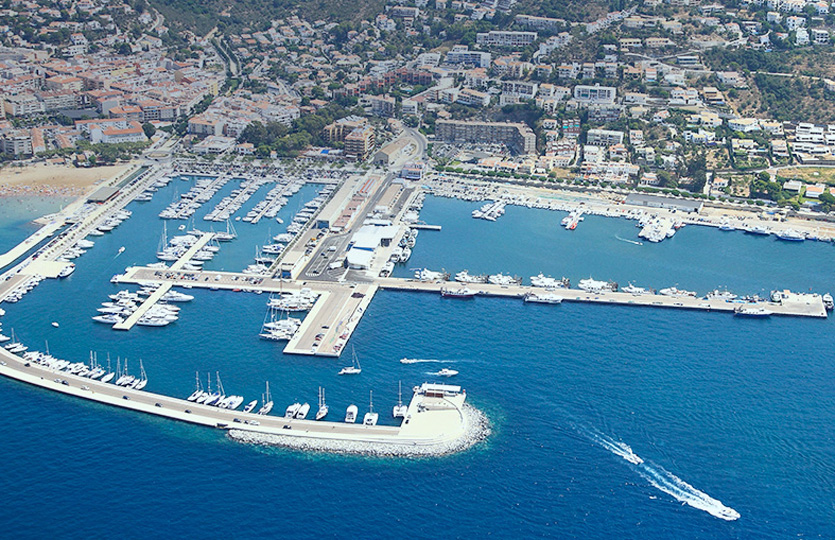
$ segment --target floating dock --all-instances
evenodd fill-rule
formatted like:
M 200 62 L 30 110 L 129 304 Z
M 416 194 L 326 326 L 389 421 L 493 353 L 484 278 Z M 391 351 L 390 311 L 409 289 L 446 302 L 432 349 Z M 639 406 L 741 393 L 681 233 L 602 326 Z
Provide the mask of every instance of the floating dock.
M 208 233 L 203 233 L 199 239 L 176 261 L 170 266 L 171 270 L 178 270 L 192 259 L 196 253 L 202 249 L 206 244 L 214 238 L 215 234 L 210 232 Z

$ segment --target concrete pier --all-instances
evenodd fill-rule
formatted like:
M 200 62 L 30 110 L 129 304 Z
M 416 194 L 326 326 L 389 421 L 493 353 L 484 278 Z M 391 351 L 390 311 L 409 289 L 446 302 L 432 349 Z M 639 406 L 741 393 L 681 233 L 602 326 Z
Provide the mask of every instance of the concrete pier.
M 367 426 L 362 424 L 364 409 L 361 405 L 357 424 L 341 422 L 345 412 L 334 410 L 331 416 L 334 421 L 322 421 L 291 419 L 280 416 L 262 415 L 208 406 L 145 391 L 126 388 L 58 371 L 24 359 L 0 348 L 0 375 L 50 390 L 113 406 L 209 427 L 316 440 L 340 441 L 344 443 L 367 442 L 410 447 L 442 444 L 464 436 L 467 427 L 462 410 L 466 394 L 449 397 L 441 397 L 415 392 L 408 407 L 407 420 L 402 426 Z M 283 415 L 283 404 L 277 403 L 273 411 Z
M 201 249 L 210 241 L 214 238 L 214 233 L 203 233 L 201 237 L 176 261 L 170 266 L 171 270 L 177 270 L 190 261 L 194 256 Z
M 121 323 L 117 323 L 113 325 L 113 329 L 118 330 L 128 330 L 134 326 L 141 317 L 145 315 L 149 309 L 157 303 L 163 295 L 169 291 L 172 287 L 171 283 L 161 283 L 159 287 L 137 308 L 137 310 Z
M 504 286 L 489 284 L 466 284 L 469 289 L 477 291 L 479 296 L 488 296 L 522 298 L 529 293 L 541 293 L 550 292 L 562 298 L 566 302 L 578 302 L 701 310 L 705 311 L 732 312 L 741 306 L 748 307 L 762 307 L 776 315 L 821 318 L 826 318 L 827 314 L 821 295 L 791 293 L 780 303 L 771 302 L 745 303 L 685 296 L 669 296 L 650 294 L 637 295 L 621 292 L 611 292 L 591 293 L 577 289 L 558 289 L 551 291 L 524 285 Z M 380 278 L 376 280 L 380 288 L 389 290 L 420 291 L 440 294 L 441 289 L 464 285 L 443 281 L 425 282 L 396 278 Z

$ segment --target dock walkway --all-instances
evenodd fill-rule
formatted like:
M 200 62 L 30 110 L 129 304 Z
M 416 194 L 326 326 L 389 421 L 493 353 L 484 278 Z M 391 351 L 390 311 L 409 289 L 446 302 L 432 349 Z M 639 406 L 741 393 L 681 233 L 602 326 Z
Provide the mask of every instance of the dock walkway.
M 130 330 L 146 312 L 159 301 L 162 296 L 170 290 L 172 286 L 171 283 L 162 283 L 137 309 L 137 310 L 121 323 L 117 323 L 113 325 L 113 329 L 118 330 Z
M 214 233 L 208 232 L 210 233 L 203 233 L 199 239 L 176 261 L 170 266 L 171 270 L 178 270 L 192 259 L 192 257 L 210 241 L 214 238 Z

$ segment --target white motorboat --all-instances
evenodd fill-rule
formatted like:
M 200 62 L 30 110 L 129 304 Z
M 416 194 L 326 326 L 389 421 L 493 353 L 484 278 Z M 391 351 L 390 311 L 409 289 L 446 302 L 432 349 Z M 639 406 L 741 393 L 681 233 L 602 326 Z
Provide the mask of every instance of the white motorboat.
M 297 409 L 292 418 L 299 419 L 305 419 L 310 410 L 310 406 L 309 403 L 304 403 Z
M 245 406 L 243 410 L 244 413 L 248 413 L 252 412 L 255 407 L 256 407 L 258 403 L 258 399 L 252 401 Z
M 344 422 L 349 423 L 355 423 L 357 418 L 358 410 L 357 406 L 352 404 L 347 408 L 345 417 Z
M 447 368 L 444 368 L 435 373 L 436 376 L 451 377 L 457 375 L 459 372 L 456 370 L 451 369 Z
M 559 304 L 563 302 L 563 297 L 555 294 L 549 293 L 543 294 L 531 293 L 526 294 L 523 298 L 525 302 L 538 303 L 555 304 Z

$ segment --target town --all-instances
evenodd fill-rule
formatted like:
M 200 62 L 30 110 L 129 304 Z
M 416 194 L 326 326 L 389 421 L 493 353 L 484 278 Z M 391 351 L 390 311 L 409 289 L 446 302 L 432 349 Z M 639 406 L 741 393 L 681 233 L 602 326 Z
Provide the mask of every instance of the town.
M 5 161 L 63 163 L 87 167 L 141 157 L 151 161 L 187 159 L 265 166 L 289 159 L 341 168 L 389 167 L 404 145 L 398 137 L 406 129 L 423 135 L 425 152 L 403 168 L 405 177 L 453 173 L 493 180 L 536 180 L 571 186 L 648 191 L 721 202 L 783 206 L 796 212 L 829 213 L 835 203 L 835 91 L 835 82 L 827 77 L 833 20 L 828 3 L 799 0 L 745 1 L 731 8 L 719 3 L 655 0 L 583 21 L 545 16 L 541 7 L 528 14 L 513 0 L 390 3 L 372 19 L 355 22 L 307 20 L 299 13 L 251 25 L 230 24 L 201 36 L 191 31 L 171 31 L 164 15 L 142 0 L 126 3 L 89 0 L 40 3 L 5 0 L 0 11 L 0 96 L 4 118 L 0 123 L 0 148 Z

